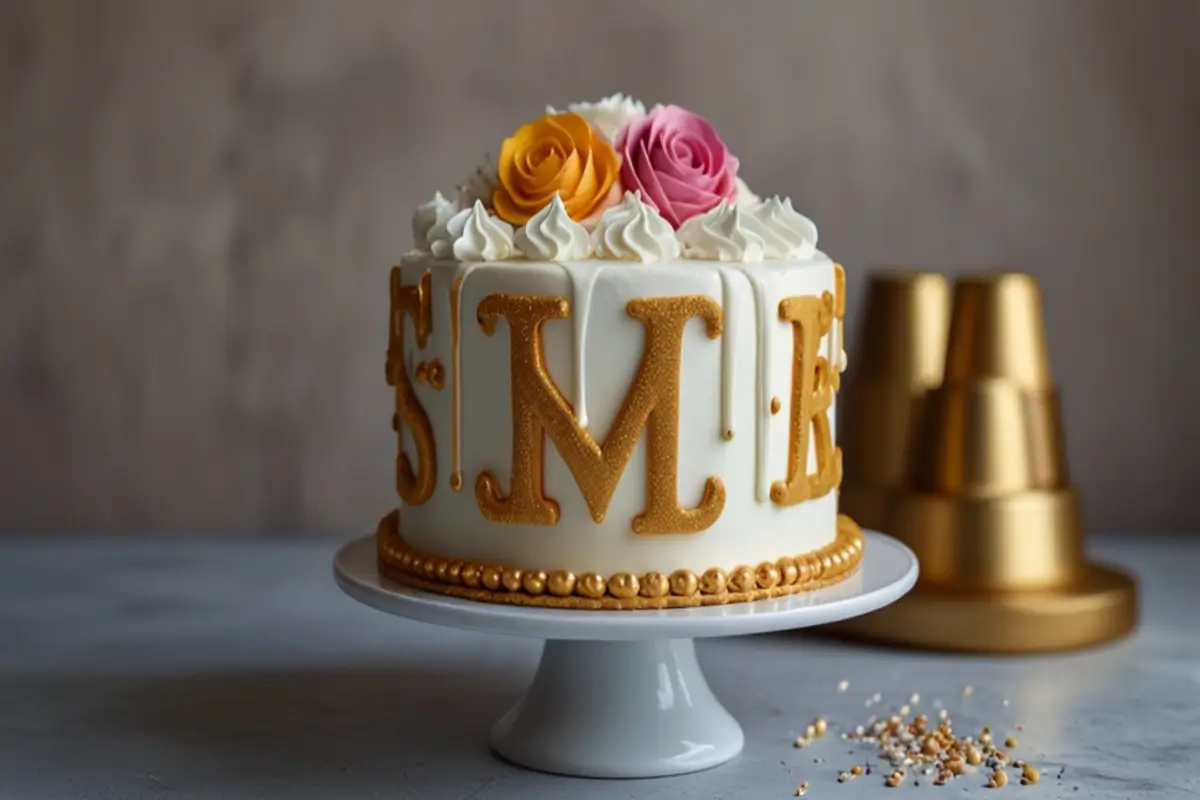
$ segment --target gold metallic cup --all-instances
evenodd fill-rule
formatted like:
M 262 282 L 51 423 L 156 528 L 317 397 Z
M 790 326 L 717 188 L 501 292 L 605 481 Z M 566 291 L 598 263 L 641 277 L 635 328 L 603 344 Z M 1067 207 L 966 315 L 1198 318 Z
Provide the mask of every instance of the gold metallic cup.
M 858 333 L 854 367 L 847 372 L 838 415 L 846 422 L 839 424 L 838 442 L 843 452 L 844 475 L 840 499 L 841 509 L 866 528 L 888 531 L 888 513 L 895 491 L 906 485 L 912 423 L 920 417 L 920 407 L 927 391 L 941 384 L 950 311 L 950 290 L 944 278 L 935 272 L 891 271 L 872 275 L 867 289 L 862 326 Z
M 838 626 L 843 633 L 900 644 L 941 649 L 992 652 L 1024 652 L 1066 649 L 1096 644 L 1128 633 L 1136 626 L 1136 586 L 1125 573 L 1086 563 L 1078 498 L 1070 482 L 1062 439 L 1058 397 L 1052 382 L 1036 281 L 1026 274 L 1002 273 L 965 279 L 956 284 L 941 383 L 913 407 L 906 459 L 899 490 L 893 493 L 878 527 L 912 547 L 920 562 L 921 576 L 915 590 L 893 606 Z

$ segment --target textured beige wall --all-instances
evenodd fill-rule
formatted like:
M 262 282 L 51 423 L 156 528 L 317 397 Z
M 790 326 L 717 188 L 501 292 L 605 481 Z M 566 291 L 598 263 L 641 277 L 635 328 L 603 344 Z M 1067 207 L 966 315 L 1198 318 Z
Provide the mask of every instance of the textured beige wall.
M 1200 383 L 1194 350 L 1200 343 L 1200 2 L 1064 2 L 529 2 L 342 0 L 216 2 L 3 0 L 0 17 L 0 530 L 367 530 L 392 498 L 389 394 L 382 381 L 386 269 L 408 245 L 410 207 L 458 176 L 543 104 L 595 98 L 614 90 L 687 105 L 709 116 L 743 159 L 745 177 L 760 192 L 789 194 L 820 223 L 823 245 L 847 264 L 854 293 L 867 267 L 884 263 L 923 264 L 952 271 L 978 265 L 1024 266 L 1043 281 L 1052 356 L 1064 396 L 1070 453 L 1093 528 L 1200 528 Z

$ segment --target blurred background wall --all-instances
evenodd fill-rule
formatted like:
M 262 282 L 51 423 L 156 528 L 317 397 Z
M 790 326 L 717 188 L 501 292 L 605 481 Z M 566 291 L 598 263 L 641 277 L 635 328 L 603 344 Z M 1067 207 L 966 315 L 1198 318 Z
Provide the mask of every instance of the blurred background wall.
M 849 267 L 852 317 L 865 270 L 883 264 L 924 265 L 949 272 L 1001 265 L 1028 269 L 1042 281 L 1052 359 L 1064 398 L 1069 452 L 1092 530 L 1200 529 L 1200 127 L 1200 2 L 852 2 L 627 2 L 320 0 L 143 0 L 3 0 L 0 5 L 0 520 L 2 531 L 368 531 L 393 499 L 389 392 L 383 380 L 387 269 L 410 244 L 410 209 L 439 188 L 448 190 L 520 123 L 555 105 L 621 91 L 690 107 L 710 117 L 742 161 L 744 177 L 760 194 L 787 193 L 820 224 L 822 246 Z

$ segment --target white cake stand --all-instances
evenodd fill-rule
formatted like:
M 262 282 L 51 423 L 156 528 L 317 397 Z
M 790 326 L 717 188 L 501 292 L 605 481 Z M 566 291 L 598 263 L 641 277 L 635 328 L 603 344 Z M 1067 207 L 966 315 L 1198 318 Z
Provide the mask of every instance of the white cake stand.
M 916 557 L 904 545 L 879 533 L 866 531 L 863 563 L 855 574 L 833 587 L 781 598 L 722 606 L 664 610 L 612 611 L 556 610 L 468 601 L 413 589 L 379 573 L 374 536 L 348 543 L 335 556 L 334 571 L 338 584 L 352 598 L 386 613 L 448 627 L 547 639 L 541 661 L 528 692 L 493 728 L 490 741 L 495 752 L 513 763 L 544 772 L 596 778 L 638 778 L 690 773 L 719 765 L 740 754 L 745 740 L 740 726 L 713 695 L 697 662 L 693 639 L 761 633 L 826 624 L 864 614 L 895 602 L 915 584 L 918 572 Z

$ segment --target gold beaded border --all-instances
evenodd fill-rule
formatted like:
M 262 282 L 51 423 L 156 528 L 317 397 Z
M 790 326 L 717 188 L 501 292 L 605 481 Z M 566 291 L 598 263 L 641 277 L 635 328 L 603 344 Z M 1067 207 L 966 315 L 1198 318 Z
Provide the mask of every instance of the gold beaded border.
M 517 605 L 594 610 L 658 609 L 729 604 L 778 597 L 831 586 L 849 576 L 860 564 L 865 542 L 860 527 L 846 515 L 838 516 L 836 540 L 808 554 L 737 568 L 730 572 L 715 567 L 699 575 L 689 570 L 677 570 L 669 575 L 653 572 L 639 576 L 620 572 L 607 578 L 595 573 L 574 574 L 564 571 L 545 571 L 456 560 L 420 553 L 405 542 L 399 533 L 399 513 L 394 511 L 382 519 L 376 533 L 380 568 L 385 574 L 416 588 L 472 600 Z

